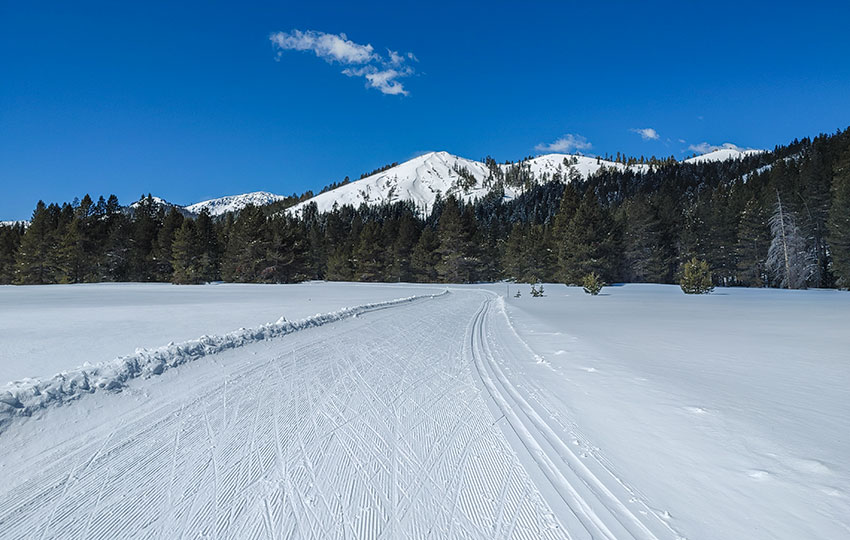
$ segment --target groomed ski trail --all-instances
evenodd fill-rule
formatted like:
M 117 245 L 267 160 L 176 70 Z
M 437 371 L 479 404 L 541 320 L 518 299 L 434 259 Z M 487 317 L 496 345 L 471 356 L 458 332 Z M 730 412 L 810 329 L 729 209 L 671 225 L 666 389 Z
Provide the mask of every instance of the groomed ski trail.
M 426 301 L 406 304 L 217 353 L 149 379 L 136 379 L 120 394 L 98 393 L 9 426 L 0 439 L 10 458 L 0 468 L 0 535 L 4 538 L 482 538 L 583 538 L 564 529 L 506 438 L 502 422 L 491 414 L 472 359 L 471 322 L 484 297 L 481 293 L 458 291 Z
M 565 527 L 573 537 L 610 540 L 621 539 L 649 540 L 682 539 L 673 528 L 639 499 L 631 496 L 624 483 L 601 464 L 593 462 L 586 464 L 564 440 L 566 434 L 545 420 L 546 410 L 540 411 L 528 399 L 528 395 L 537 395 L 537 389 L 525 379 L 519 384 L 506 374 L 504 366 L 511 366 L 519 358 L 534 358 L 534 353 L 516 332 L 508 320 L 503 300 L 490 293 L 474 316 L 468 340 L 478 374 L 498 414 L 504 416 L 514 437 L 513 442 L 528 469 L 539 472 L 537 483 L 552 488 L 547 500 L 555 510 Z M 602 473 L 595 473 L 591 468 L 594 464 Z

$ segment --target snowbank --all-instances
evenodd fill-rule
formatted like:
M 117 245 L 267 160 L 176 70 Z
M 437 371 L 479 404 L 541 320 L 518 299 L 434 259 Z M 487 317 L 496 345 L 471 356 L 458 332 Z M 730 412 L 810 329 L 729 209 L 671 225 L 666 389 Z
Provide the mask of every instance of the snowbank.
M 101 390 L 120 391 L 131 378 L 157 376 L 166 370 L 203 357 L 248 344 L 278 337 L 298 331 L 338 321 L 364 313 L 397 305 L 447 295 L 448 290 L 438 294 L 412 296 L 351 307 L 294 321 L 288 321 L 282 318 L 276 322 L 249 329 L 243 328 L 223 335 L 213 336 L 203 336 L 197 339 L 153 349 L 137 349 L 135 353 L 106 362 L 82 366 L 72 370 L 59 373 L 47 379 L 30 378 L 9 383 L 0 391 L 0 431 L 15 417 L 32 415 L 35 411 L 74 400 L 85 394 Z

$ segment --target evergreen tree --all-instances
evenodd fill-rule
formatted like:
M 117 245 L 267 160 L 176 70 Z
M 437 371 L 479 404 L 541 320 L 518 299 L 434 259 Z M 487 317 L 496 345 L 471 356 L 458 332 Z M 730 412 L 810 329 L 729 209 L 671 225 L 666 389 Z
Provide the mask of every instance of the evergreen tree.
M 591 191 L 587 191 L 569 225 L 564 240 L 564 254 L 560 271 L 566 283 L 579 283 L 585 275 L 595 272 L 607 281 L 612 280 L 620 255 L 618 232 L 614 221 L 607 210 L 600 205 L 597 196 Z
M 412 258 L 413 252 L 419 237 L 419 231 L 416 220 L 411 213 L 404 213 L 397 223 L 397 234 L 392 246 L 392 266 L 389 277 L 392 281 L 405 282 L 412 281 L 414 277 Z
M 835 275 L 840 286 L 846 288 L 850 288 L 850 148 L 848 148 L 835 165 L 832 188 L 832 198 L 829 213 L 829 233 L 828 237 L 832 263 L 832 270 Z
M 306 240 L 306 234 L 300 222 L 294 219 L 283 217 L 272 218 L 269 224 L 272 230 L 271 239 L 266 257 L 265 267 L 260 276 L 261 281 L 277 283 L 290 283 L 302 281 L 307 278 L 306 259 L 305 255 L 307 251 Z
M 442 281 L 453 283 L 467 283 L 475 281 L 478 262 L 474 240 L 477 229 L 474 216 L 470 209 L 462 212 L 459 201 L 450 196 L 446 201 L 439 223 L 438 233 L 440 244 L 438 251 L 440 255 L 440 260 L 437 266 L 438 275 Z
M 180 227 L 174 234 L 171 244 L 172 254 L 169 267 L 173 268 L 172 282 L 176 284 L 191 284 L 202 283 L 204 279 L 200 258 L 201 248 L 196 226 L 194 220 L 186 219 L 181 222 Z
M 263 270 L 268 266 L 266 258 L 268 252 L 269 240 L 265 217 L 261 209 L 252 205 L 248 205 L 240 211 L 238 219 L 234 223 L 229 235 L 225 258 L 222 263 L 222 273 L 225 281 L 244 282 L 255 282 L 259 280 Z
M 171 262 L 173 254 L 172 247 L 176 232 L 181 228 L 184 218 L 182 214 L 175 208 L 171 208 L 159 227 L 156 233 L 156 239 L 151 254 L 156 281 L 167 281 L 172 278 L 174 271 Z
M 567 267 L 569 263 L 570 253 L 566 241 L 571 221 L 581 203 L 581 199 L 575 187 L 575 184 L 571 182 L 565 186 L 563 193 L 560 200 L 558 211 L 553 220 L 553 225 L 551 239 L 552 243 L 551 250 L 557 258 L 557 268 L 559 269 L 557 279 L 565 280 L 568 277 L 563 274 L 563 269 Z
M 747 203 L 740 217 L 737 236 L 736 247 L 737 282 L 746 286 L 763 287 L 767 285 L 769 279 L 766 263 L 767 254 L 770 243 L 769 229 L 764 211 L 756 199 L 752 198 Z
M 140 198 L 135 207 L 132 223 L 132 237 L 130 255 L 130 267 L 131 279 L 138 281 L 156 281 L 159 275 L 154 254 L 154 249 L 159 229 L 162 225 L 163 213 L 150 194 L 148 196 Z
M 9 284 L 13 282 L 15 278 L 15 261 L 23 233 L 23 225 L 12 225 L 10 226 L 0 226 L 0 284 Z
M 624 203 L 622 207 L 622 215 L 624 235 L 624 273 L 627 280 L 634 282 L 666 282 L 669 278 L 669 271 L 672 257 L 668 250 L 664 248 L 665 243 L 662 234 L 662 225 L 661 220 L 656 210 L 649 200 L 643 197 L 637 197 Z
M 199 279 L 203 282 L 210 282 L 220 279 L 220 265 L 221 259 L 219 239 L 219 235 L 209 213 L 208 209 L 204 208 L 198 216 L 194 223 L 196 232 L 199 251 Z
M 80 218 L 75 216 L 62 235 L 58 251 L 58 282 L 63 283 L 80 283 L 86 281 L 89 275 L 89 255 Z
M 685 264 L 683 270 L 683 275 L 680 284 L 683 291 L 687 294 L 706 294 L 713 290 L 713 285 L 709 266 L 707 262 L 693 258 Z
M 428 226 L 423 230 L 411 255 L 411 269 L 415 280 L 422 282 L 436 282 L 438 277 L 437 270 L 437 266 L 440 260 L 439 247 L 439 238 L 436 232 Z
M 34 212 L 29 226 L 23 236 L 17 253 L 16 262 L 15 283 L 20 284 L 40 284 L 55 283 L 58 271 L 57 266 L 57 249 L 56 228 L 58 209 L 55 205 L 45 206 L 44 201 L 39 201 Z

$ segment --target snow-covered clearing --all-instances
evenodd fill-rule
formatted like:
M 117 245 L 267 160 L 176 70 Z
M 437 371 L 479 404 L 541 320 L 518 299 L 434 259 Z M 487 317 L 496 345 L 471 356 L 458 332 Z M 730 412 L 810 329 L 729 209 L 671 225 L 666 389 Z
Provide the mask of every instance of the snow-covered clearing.
M 44 378 L 89 363 L 97 363 L 132 354 L 139 348 L 156 348 L 172 342 L 177 343 L 198 338 L 203 335 L 219 335 L 241 328 L 252 328 L 284 318 L 291 321 L 348 307 L 414 295 L 441 292 L 445 288 L 416 286 L 337 283 L 309 283 L 294 285 L 219 284 L 200 286 L 181 286 L 166 284 L 100 284 L 45 286 L 0 286 L 0 386 L 9 381 L 32 377 Z
M 154 375 L 129 379 L 120 393 L 94 392 L 63 406 L 36 410 L 32 417 L 15 417 L 0 436 L 0 538 L 210 537 L 237 538 L 673 538 L 850 538 L 850 332 L 850 294 L 841 292 L 720 289 L 708 296 L 684 296 L 677 287 L 645 285 L 608 286 L 598 298 L 562 285 L 547 285 L 545 298 L 507 296 L 507 285 L 446 287 L 317 283 L 297 286 L 230 286 L 188 287 L 127 285 L 3 289 L 29 316 L 17 328 L 50 338 L 53 351 L 66 351 L 65 360 L 44 367 L 71 368 L 79 345 L 97 358 L 130 352 L 138 345 L 131 328 L 113 324 L 127 350 L 107 354 L 68 331 L 50 334 L 70 314 L 85 315 L 89 334 L 122 314 L 144 325 L 140 335 L 152 347 L 265 323 L 415 295 L 423 297 L 218 352 Z M 63 292 L 91 302 L 64 313 L 45 296 L 62 297 Z M 40 301 L 48 324 L 35 329 Z M 3 302 L 3 322 L 15 320 Z M 140 303 L 150 309 L 125 315 Z
M 554 284 L 546 287 L 547 298 L 531 298 L 525 285 L 522 298 L 508 297 L 508 311 L 517 330 L 540 358 L 511 365 L 510 378 L 530 389 L 535 405 L 554 422 L 589 465 L 610 473 L 608 478 L 629 487 L 635 497 L 668 514 L 678 533 L 688 538 L 850 538 L 850 319 L 850 293 L 831 290 L 794 291 L 751 289 L 719 289 L 709 296 L 687 296 L 674 286 L 632 285 L 605 288 L 599 297 L 591 297 L 579 289 Z

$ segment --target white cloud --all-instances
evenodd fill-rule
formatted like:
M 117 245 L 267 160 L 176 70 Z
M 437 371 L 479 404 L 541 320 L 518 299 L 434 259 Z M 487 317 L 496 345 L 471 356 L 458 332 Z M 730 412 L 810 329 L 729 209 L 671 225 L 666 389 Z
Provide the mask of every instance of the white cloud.
M 721 145 L 712 145 L 706 142 L 701 142 L 703 143 L 689 145 L 687 149 L 699 154 L 703 154 L 723 149 L 728 149 L 740 151 L 746 150 L 732 143 L 724 143 Z
M 394 95 L 407 95 L 410 93 L 405 90 L 402 84 L 394 79 L 405 76 L 410 72 L 400 72 L 394 69 L 390 69 L 380 70 L 372 65 L 360 68 L 348 68 L 342 71 L 344 75 L 351 76 L 357 76 L 364 77 L 367 81 L 367 87 L 375 88 L 385 94 Z
M 643 140 L 658 140 L 660 136 L 655 129 L 651 128 L 634 128 L 629 131 L 639 134 Z
M 542 143 L 535 146 L 535 150 L 542 152 L 560 152 L 583 151 L 591 149 L 592 145 L 585 137 L 574 134 L 567 134 L 548 144 Z
M 278 54 L 285 50 L 311 51 L 318 57 L 330 62 L 334 61 L 346 64 L 362 64 L 374 60 L 377 56 L 370 44 L 361 45 L 347 39 L 344 33 L 337 35 L 314 31 L 305 31 L 295 30 L 291 33 L 283 32 L 277 32 L 270 35 L 270 40 L 279 49 Z
M 351 66 L 343 69 L 342 73 L 350 77 L 365 77 L 367 87 L 374 88 L 385 94 L 392 95 L 408 95 L 409 93 L 397 79 L 414 74 L 413 68 L 406 63 L 410 61 L 419 61 L 413 53 L 400 53 L 387 48 L 388 58 L 376 53 L 370 44 L 362 45 L 349 40 L 344 33 L 332 34 L 310 30 L 306 31 L 294 30 L 290 32 L 278 32 L 270 34 L 269 39 L 277 50 L 278 61 L 285 50 L 311 51 L 318 57 L 330 63 L 339 63 Z

